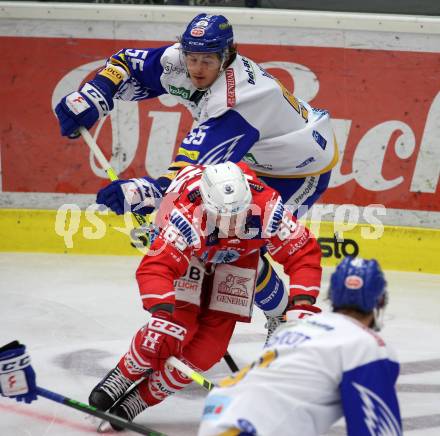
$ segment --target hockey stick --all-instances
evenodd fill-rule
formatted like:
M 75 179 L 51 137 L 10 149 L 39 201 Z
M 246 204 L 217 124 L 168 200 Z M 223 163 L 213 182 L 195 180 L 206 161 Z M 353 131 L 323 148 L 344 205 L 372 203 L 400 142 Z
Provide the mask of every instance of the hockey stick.
M 167 363 L 169 364 L 195 382 L 204 388 L 209 391 L 216 387 L 214 383 L 210 381 L 201 374 L 191 368 L 186 364 L 180 360 L 173 356 L 172 356 L 167 359 Z
M 86 143 L 95 156 L 101 166 L 106 172 L 110 180 L 113 181 L 118 180 L 118 176 L 104 155 L 94 139 L 86 128 L 80 126 L 79 131 L 83 138 Z M 229 352 L 227 351 L 223 357 L 229 368 L 233 373 L 237 372 L 239 369 Z M 145 217 L 134 212 L 132 212 L 135 218 L 141 227 L 148 224 L 148 219 Z
M 113 181 L 119 180 L 118 176 L 104 155 L 94 139 L 86 128 L 80 126 L 79 131 L 82 136 L 84 140 L 91 150 L 101 166 L 106 172 L 110 180 Z M 148 219 L 142 215 L 132 212 L 136 220 L 140 226 L 147 225 L 148 223 Z
M 239 371 L 239 368 L 232 357 L 228 351 L 227 351 L 223 357 L 228 366 L 230 370 L 234 373 Z
M 131 422 L 110 413 L 101 411 L 92 406 L 86 404 L 69 398 L 49 390 L 39 387 L 36 390 L 38 395 L 45 398 L 78 410 L 82 412 L 99 418 L 114 424 L 122 428 L 133 431 L 140 434 L 150 436 L 167 436 L 164 434 L 140 425 Z

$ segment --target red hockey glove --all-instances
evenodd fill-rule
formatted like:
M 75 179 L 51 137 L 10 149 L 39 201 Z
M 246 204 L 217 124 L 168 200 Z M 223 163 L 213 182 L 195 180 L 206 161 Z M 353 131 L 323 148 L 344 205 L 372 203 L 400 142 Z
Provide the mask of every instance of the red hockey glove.
M 171 313 L 164 311 L 158 311 L 154 313 L 145 327 L 144 334 L 141 345 L 142 356 L 147 359 L 154 370 L 159 370 L 164 364 L 168 357 L 173 356 L 177 357 L 181 354 L 183 341 L 187 332 L 186 328 L 175 322 Z
M 296 321 L 321 312 L 321 310 L 319 307 L 307 304 L 303 304 L 299 305 L 293 305 L 287 310 L 286 315 L 286 321 Z

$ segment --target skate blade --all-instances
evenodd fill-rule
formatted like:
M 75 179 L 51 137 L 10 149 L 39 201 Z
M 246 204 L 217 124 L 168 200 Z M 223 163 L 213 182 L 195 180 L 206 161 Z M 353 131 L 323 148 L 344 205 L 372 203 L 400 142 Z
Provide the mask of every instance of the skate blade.
M 98 426 L 97 431 L 99 433 L 106 433 L 113 432 L 113 429 L 111 425 L 108 421 L 102 420 Z

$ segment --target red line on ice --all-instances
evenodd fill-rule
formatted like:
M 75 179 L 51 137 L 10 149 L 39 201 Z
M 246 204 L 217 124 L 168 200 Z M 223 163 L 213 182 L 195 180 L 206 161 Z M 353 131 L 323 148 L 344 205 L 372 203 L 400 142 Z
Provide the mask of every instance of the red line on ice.
M 28 409 L 29 406 L 11 405 L 0 404 L 0 410 L 8 411 L 14 413 L 27 416 L 38 420 L 43 421 L 60 425 L 84 432 L 91 433 L 91 432 L 95 433 L 92 426 L 79 423 L 72 422 L 65 419 L 38 412 Z

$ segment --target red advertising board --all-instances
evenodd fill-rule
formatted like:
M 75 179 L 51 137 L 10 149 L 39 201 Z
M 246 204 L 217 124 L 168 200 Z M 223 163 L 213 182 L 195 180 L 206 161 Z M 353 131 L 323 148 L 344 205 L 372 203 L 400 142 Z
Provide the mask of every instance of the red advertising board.
M 308 84 L 296 83 L 292 68 L 307 70 L 314 79 L 315 91 L 310 90 L 312 106 L 328 109 L 335 123 L 337 138 L 343 150 L 340 163 L 335 169 L 332 186 L 320 201 L 333 204 L 352 203 L 362 206 L 379 202 L 390 208 L 433 211 L 440 211 L 440 193 L 438 187 L 440 162 L 435 160 L 439 155 L 440 136 L 440 53 L 433 53 L 316 47 L 276 46 L 243 44 L 239 46 L 239 51 L 267 68 L 294 92 Z M 89 78 L 101 61 L 123 47 L 157 47 L 168 43 L 155 41 L 128 41 L 27 37 L 0 37 L 0 43 L 4 63 L 0 72 L 2 109 L 0 137 L 1 147 L 2 190 L 12 192 L 39 192 L 94 193 L 108 181 L 98 176 L 90 163 L 88 148 L 79 140 L 69 140 L 60 136 L 58 124 L 53 113 L 53 104 L 57 97 L 75 90 L 79 84 L 75 80 Z M 154 124 L 161 116 L 170 122 L 167 135 L 174 134 L 174 151 L 170 142 L 169 161 L 182 139 L 191 128 L 192 118 L 185 108 L 153 99 L 131 104 L 138 111 L 117 129 L 112 124 L 115 118 L 108 117 L 98 135 L 98 143 L 109 158 L 114 145 L 123 133 L 137 139 L 130 152 L 120 155 L 121 178 L 146 175 L 148 171 L 146 158 L 155 128 Z

